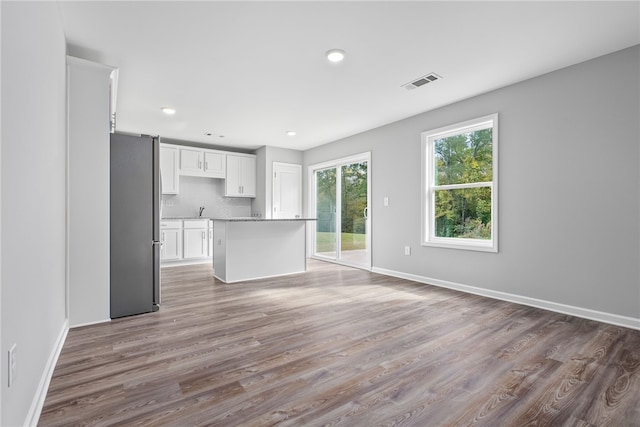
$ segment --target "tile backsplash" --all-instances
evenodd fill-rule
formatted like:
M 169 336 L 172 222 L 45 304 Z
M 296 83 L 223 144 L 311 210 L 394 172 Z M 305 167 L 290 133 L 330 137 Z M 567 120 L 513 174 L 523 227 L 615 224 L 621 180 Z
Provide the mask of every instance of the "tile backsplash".
M 179 195 L 162 195 L 162 218 L 198 216 L 200 205 L 205 207 L 202 216 L 207 217 L 246 217 L 251 216 L 251 198 L 233 198 L 224 196 L 224 180 L 220 179 L 180 176 L 179 189 Z

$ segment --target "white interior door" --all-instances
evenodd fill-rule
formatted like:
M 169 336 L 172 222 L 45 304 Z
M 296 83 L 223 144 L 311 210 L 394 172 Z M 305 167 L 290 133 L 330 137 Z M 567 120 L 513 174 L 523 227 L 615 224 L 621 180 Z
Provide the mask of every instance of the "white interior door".
M 295 218 L 301 216 L 302 208 L 302 199 L 301 195 L 302 179 L 302 165 L 275 162 L 273 162 L 273 169 L 272 214 L 272 218 Z

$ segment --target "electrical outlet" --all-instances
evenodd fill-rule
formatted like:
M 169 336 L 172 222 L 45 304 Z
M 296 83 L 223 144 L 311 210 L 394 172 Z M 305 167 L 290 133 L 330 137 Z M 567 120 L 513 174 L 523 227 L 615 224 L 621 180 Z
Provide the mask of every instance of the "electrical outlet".
M 411 247 L 409 246 L 405 246 L 405 250 L 404 251 L 405 255 L 411 255 Z
M 17 356 L 16 352 L 17 344 L 14 343 L 12 347 L 8 350 L 8 387 L 11 387 L 14 381 L 16 376 Z

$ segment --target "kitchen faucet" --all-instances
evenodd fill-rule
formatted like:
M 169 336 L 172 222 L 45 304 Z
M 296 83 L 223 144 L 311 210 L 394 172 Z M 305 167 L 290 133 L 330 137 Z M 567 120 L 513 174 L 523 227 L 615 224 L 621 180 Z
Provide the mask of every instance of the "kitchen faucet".
M 199 208 L 199 217 L 201 217 L 203 212 L 205 208 L 206 207 L 202 206 L 200 207 Z

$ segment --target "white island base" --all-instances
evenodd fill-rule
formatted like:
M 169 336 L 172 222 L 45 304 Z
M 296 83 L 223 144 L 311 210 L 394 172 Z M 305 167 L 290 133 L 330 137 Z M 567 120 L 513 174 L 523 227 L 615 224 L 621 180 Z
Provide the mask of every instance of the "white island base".
M 226 283 L 231 283 L 255 279 L 271 277 L 306 272 L 306 225 L 308 219 L 233 219 L 214 219 L 213 235 L 214 243 L 214 254 L 213 259 L 214 277 Z

